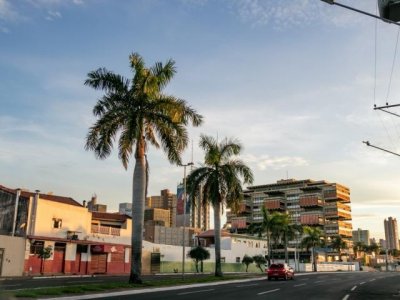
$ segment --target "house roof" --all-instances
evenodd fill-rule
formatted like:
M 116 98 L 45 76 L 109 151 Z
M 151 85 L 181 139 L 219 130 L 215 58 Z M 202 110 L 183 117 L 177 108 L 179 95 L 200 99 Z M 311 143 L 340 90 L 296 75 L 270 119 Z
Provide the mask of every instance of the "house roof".
M 116 221 L 120 221 L 124 222 L 127 220 L 125 219 L 130 219 L 130 217 L 124 214 L 114 213 L 96 212 L 92 212 L 92 219 L 95 220 L 105 220 Z
M 205 238 L 214 237 L 214 229 L 210 230 L 208 230 L 201 233 L 196 237 L 202 238 Z M 230 237 L 231 235 L 228 231 L 224 230 L 221 230 L 221 237 Z
M 39 198 L 42 199 L 60 203 L 76 206 L 82 207 L 84 206 L 72 198 L 71 197 L 57 196 L 58 195 L 43 194 L 39 193 Z M 2 185 L 0 185 L 0 190 L 10 193 L 15 194 L 16 196 L 17 190 L 18 189 L 14 189 L 8 188 Z M 21 192 L 21 196 L 25 198 L 29 198 L 34 196 L 36 194 L 33 192 L 31 192 L 23 190 Z

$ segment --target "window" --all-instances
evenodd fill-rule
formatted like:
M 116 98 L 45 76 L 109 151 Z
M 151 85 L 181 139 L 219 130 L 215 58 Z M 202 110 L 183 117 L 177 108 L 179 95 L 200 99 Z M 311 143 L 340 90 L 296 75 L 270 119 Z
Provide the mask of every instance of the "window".
M 221 257 L 221 263 L 225 263 L 225 259 L 226 261 L 225 257 Z
M 30 249 L 30 254 L 39 254 L 42 250 L 44 247 L 44 241 L 35 241 L 31 244 Z
M 236 263 L 240 263 L 240 257 L 236 257 Z
M 62 226 L 62 219 L 57 218 L 53 218 L 53 228 L 61 228 Z

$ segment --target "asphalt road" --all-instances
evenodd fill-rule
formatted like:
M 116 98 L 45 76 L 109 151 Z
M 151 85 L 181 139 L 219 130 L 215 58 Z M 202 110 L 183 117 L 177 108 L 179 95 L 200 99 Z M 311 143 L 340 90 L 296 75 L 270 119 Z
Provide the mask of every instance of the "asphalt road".
M 390 272 L 336 272 L 334 273 L 317 273 L 297 274 L 295 280 L 285 281 L 267 281 L 266 277 L 259 279 L 249 279 L 245 281 L 226 283 L 199 284 L 194 286 L 184 286 L 164 288 L 123 291 L 92 295 L 67 297 L 63 299 L 108 299 L 117 300 L 121 299 L 166 300 L 170 299 L 179 300 L 216 300 L 227 299 L 231 300 L 270 299 L 315 299 L 322 300 L 337 299 L 342 300 L 365 299 L 400 299 L 400 273 Z M 96 277 L 37 279 L 26 279 L 4 280 L 0 281 L 0 290 L 13 290 L 30 287 L 49 286 L 63 286 L 71 284 L 94 283 L 114 281 L 128 281 L 126 276 L 117 277 L 100 276 Z M 146 280 L 157 280 L 160 276 L 147 277 Z
M 292 281 L 277 281 L 257 280 L 224 284 L 201 286 L 176 290 L 167 290 L 138 294 L 123 295 L 113 296 L 101 295 L 101 299 L 111 299 L 115 300 L 124 299 L 163 300 L 167 299 L 182 300 L 219 300 L 224 299 L 235 300 L 264 299 L 306 299 L 331 300 L 376 299 L 400 299 L 400 274 L 396 273 L 372 272 L 370 273 L 364 272 L 348 273 L 310 274 L 302 276 L 298 276 Z

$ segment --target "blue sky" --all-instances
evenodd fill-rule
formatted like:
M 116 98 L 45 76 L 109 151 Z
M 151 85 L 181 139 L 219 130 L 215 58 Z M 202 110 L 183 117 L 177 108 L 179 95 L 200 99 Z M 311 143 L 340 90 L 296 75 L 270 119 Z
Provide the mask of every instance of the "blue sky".
M 237 137 L 244 145 L 242 158 L 255 171 L 255 185 L 271 183 L 283 178 L 326 180 L 343 184 L 351 189 L 353 226 L 371 230 L 372 236 L 383 237 L 383 219 L 391 216 L 399 218 L 400 181 L 398 157 L 364 146 L 363 140 L 393 151 L 399 151 L 400 119 L 372 109 L 373 104 L 399 103 L 399 59 L 394 61 L 396 41 L 399 28 L 316 0 L 221 0 L 217 1 L 197 0 L 164 1 L 158 0 L 115 1 L 107 0 L 0 0 L 0 184 L 69 196 L 81 201 L 96 193 L 100 201 L 116 211 L 119 202 L 130 202 L 133 165 L 125 172 L 115 153 L 104 161 L 96 160 L 93 154 L 84 150 L 84 143 L 88 128 L 93 122 L 92 109 L 101 93 L 82 85 L 88 72 L 103 67 L 127 77 L 131 76 L 128 57 L 131 52 L 140 52 L 148 65 L 171 58 L 176 61 L 177 73 L 166 91 L 184 99 L 206 118 L 201 128 L 189 128 L 193 144 L 194 163 L 202 162 L 202 153 L 197 146 L 200 133 L 221 137 Z M 150 150 L 150 195 L 157 195 L 164 187 L 174 191 L 183 174 L 182 168 L 169 165 L 162 152 Z M 375 1 L 342 0 L 341 3 L 375 13 Z M 184 161 L 191 161 L 190 146 L 183 156 Z M 389 89 L 392 66 L 393 74 Z

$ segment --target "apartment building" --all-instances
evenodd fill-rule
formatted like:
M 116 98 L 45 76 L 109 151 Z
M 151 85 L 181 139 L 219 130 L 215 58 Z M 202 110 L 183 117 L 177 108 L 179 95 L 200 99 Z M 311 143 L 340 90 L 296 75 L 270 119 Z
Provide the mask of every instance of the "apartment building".
M 249 225 L 253 223 L 258 223 L 262 222 L 262 209 L 263 205 L 269 212 L 279 211 L 288 213 L 292 224 L 298 224 L 310 226 L 316 226 L 321 229 L 328 243 L 334 236 L 341 236 L 351 249 L 352 243 L 352 232 L 350 200 L 350 189 L 338 183 L 331 183 L 324 180 L 315 181 L 310 179 L 304 180 L 287 179 L 277 181 L 276 183 L 249 187 L 244 192 L 244 199 L 240 205 L 239 213 L 235 214 L 231 213 L 227 215 L 227 221 L 233 231 L 240 232 L 246 232 Z M 295 244 L 299 241 L 293 241 L 289 243 Z
M 369 230 L 363 230 L 359 228 L 357 230 L 353 230 L 352 233 L 353 242 L 354 244 L 358 242 L 359 242 L 365 245 L 370 245 L 371 243 L 370 234 Z
M 170 217 L 169 223 L 171 227 L 176 227 L 177 202 L 177 196 L 169 191 L 169 189 L 163 189 L 165 190 L 161 190 L 160 195 L 147 197 L 145 203 L 145 207 L 148 208 L 159 208 L 169 210 L 169 219 Z
M 394 249 L 398 250 L 400 249 L 399 244 L 399 239 L 397 222 L 396 218 L 389 217 L 389 218 L 384 220 L 385 237 L 386 241 L 386 245 L 387 249 L 391 250 Z

